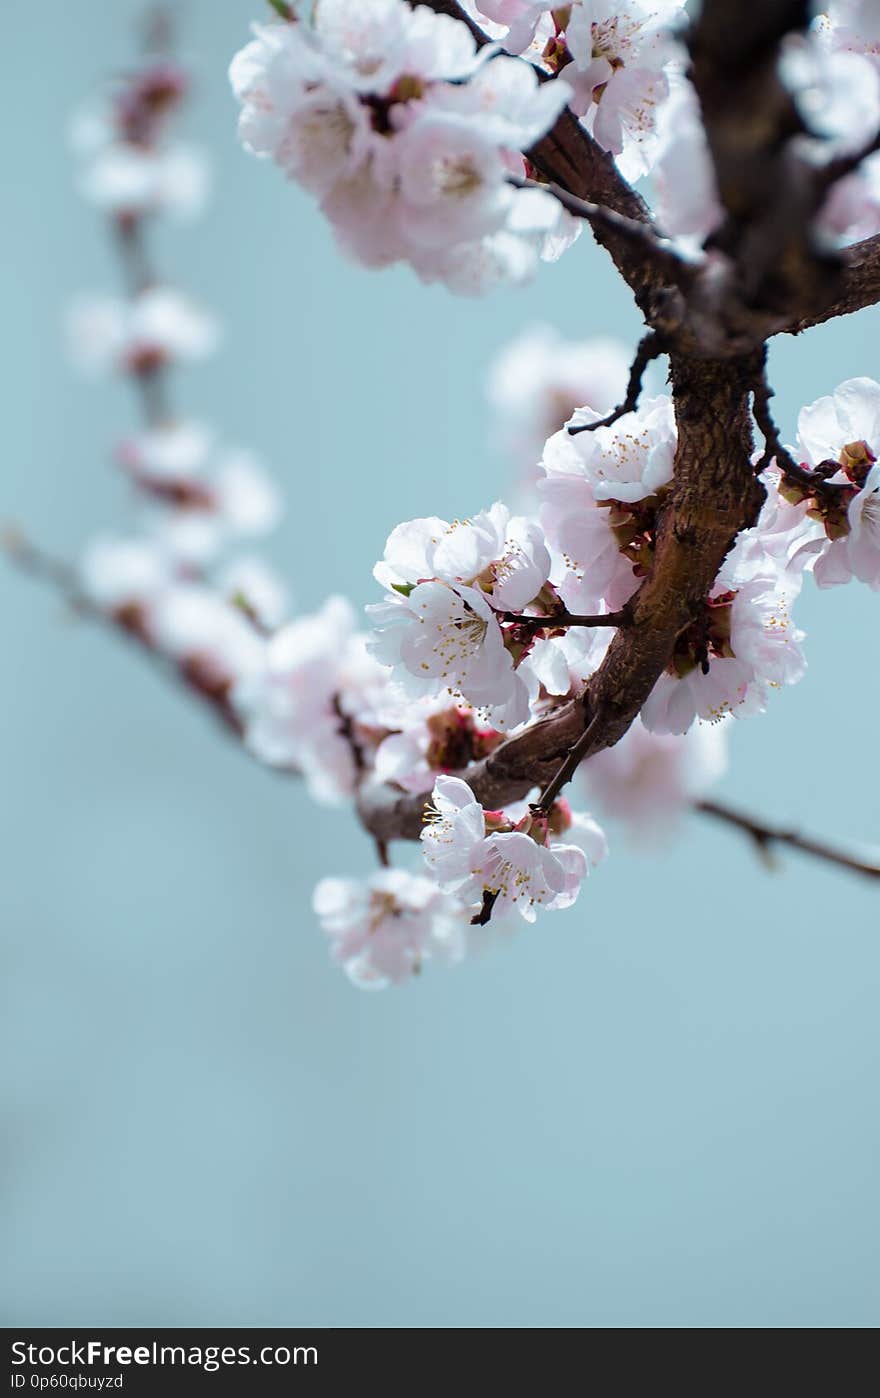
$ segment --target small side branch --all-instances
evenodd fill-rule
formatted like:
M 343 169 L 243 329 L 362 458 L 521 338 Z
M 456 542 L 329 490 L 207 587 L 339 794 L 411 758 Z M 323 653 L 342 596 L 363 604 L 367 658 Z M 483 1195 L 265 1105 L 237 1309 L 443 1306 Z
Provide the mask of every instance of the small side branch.
M 828 190 L 834 183 L 857 170 L 862 163 L 880 149 L 880 130 L 878 133 L 856 151 L 830 160 L 817 170 L 817 186 L 820 191 Z
M 107 623 L 107 617 L 91 600 L 82 589 L 75 569 L 70 565 L 49 555 L 36 546 L 12 525 L 6 525 L 0 531 L 0 551 L 5 555 L 12 566 L 24 573 L 49 584 L 72 610 L 102 623 Z
M 785 477 L 830 503 L 837 502 L 848 488 L 846 483 L 836 483 L 829 480 L 827 475 L 836 473 L 839 468 L 837 463 L 827 461 L 812 471 L 797 463 L 781 442 L 779 431 L 771 412 L 770 401 L 775 394 L 766 375 L 766 346 L 763 352 L 761 372 L 753 385 L 753 411 L 756 423 L 764 439 L 765 447 L 756 467 L 756 474 L 760 475 L 774 460 Z
M 664 240 L 658 236 L 651 225 L 639 219 L 622 214 L 606 206 L 578 197 L 554 181 L 546 182 L 510 175 L 507 182 L 518 188 L 538 190 L 553 195 L 569 213 L 588 222 L 594 230 L 606 232 L 628 243 L 653 265 L 654 269 L 673 285 L 682 286 L 691 284 L 696 274 L 696 265 L 685 260 Z
M 775 846 L 787 847 L 871 879 L 880 879 L 880 862 L 867 861 L 814 838 L 803 835 L 794 830 L 769 824 L 713 800 L 701 800 L 695 804 L 695 810 L 729 826 L 739 830 L 750 838 L 761 855 L 766 857 Z
M 573 614 L 566 612 L 545 616 L 520 614 L 516 612 L 502 612 L 498 614 L 500 621 L 533 628 L 537 630 L 544 629 L 552 630 L 576 627 L 589 628 L 605 627 L 614 628 L 626 627 L 632 620 L 631 611 L 627 606 L 614 612 L 588 615 Z
M 594 714 L 581 735 L 571 748 L 556 772 L 544 789 L 534 807 L 537 812 L 547 815 L 563 787 L 570 781 L 579 765 L 589 754 L 603 715 L 601 709 Z
M 594 422 L 568 427 L 568 433 L 572 436 L 585 432 L 594 431 L 601 427 L 612 425 L 627 413 L 633 412 L 637 409 L 642 387 L 643 377 L 649 363 L 665 352 L 662 337 L 656 332 L 650 331 L 640 340 L 630 371 L 625 399 L 608 414 Z
M 58 560 L 35 545 L 15 528 L 8 526 L 0 532 L 0 551 L 16 569 L 50 586 L 74 614 L 104 627 L 133 645 L 167 677 L 181 684 L 213 711 L 224 727 L 238 739 L 242 738 L 242 723 L 230 702 L 226 688 L 208 682 L 197 666 L 178 664 L 158 650 L 143 631 L 97 606 L 82 589 L 75 569 L 65 562 Z
M 470 920 L 472 926 L 485 926 L 490 922 L 493 910 L 498 897 L 498 893 L 494 891 L 484 890 L 482 904 L 480 909 Z

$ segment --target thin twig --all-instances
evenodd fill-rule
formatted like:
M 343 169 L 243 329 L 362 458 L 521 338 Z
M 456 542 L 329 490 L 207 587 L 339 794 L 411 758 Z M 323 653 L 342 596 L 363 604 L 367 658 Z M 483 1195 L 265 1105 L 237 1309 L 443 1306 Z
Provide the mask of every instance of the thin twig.
M 815 495 L 824 497 L 830 503 L 839 501 L 842 491 L 849 489 L 849 482 L 836 483 L 827 479 L 826 471 L 831 468 L 839 469 L 835 463 L 823 463 L 821 467 L 812 471 L 797 463 L 781 442 L 779 431 L 770 409 L 770 400 L 775 394 L 768 380 L 766 368 L 766 345 L 763 350 L 761 373 L 752 385 L 753 401 L 753 412 L 756 423 L 764 439 L 765 447 L 755 469 L 758 476 L 775 460 L 784 476 L 802 486 Z
M 574 627 L 594 628 L 599 627 L 623 627 L 631 624 L 632 618 L 631 611 L 627 606 L 617 611 L 603 614 L 581 615 L 565 612 L 558 614 L 542 616 L 521 614 L 511 611 L 497 613 L 502 622 L 542 629 L 560 629 Z
M 107 623 L 109 618 L 87 595 L 82 589 L 75 568 L 63 561 L 57 559 L 41 550 L 13 525 L 4 525 L 0 531 L 0 550 L 14 567 L 26 574 L 50 584 L 62 597 L 65 603 L 76 613 L 85 615 L 94 620 Z
M 740 812 L 714 800 L 702 800 L 695 803 L 694 809 L 717 820 L 740 830 L 751 838 L 760 852 L 765 855 L 775 845 L 782 845 L 872 879 L 880 879 L 880 862 L 872 863 L 845 852 L 814 838 L 802 835 L 794 830 L 772 825 Z
M 493 909 L 499 895 L 497 891 L 484 890 L 482 904 L 480 910 L 470 918 L 470 924 L 473 926 L 484 926 L 488 924 L 491 919 Z
M 144 237 L 142 220 L 136 217 L 114 218 L 111 225 L 128 298 L 132 303 L 147 289 L 156 284 L 157 278 L 152 267 Z M 142 415 L 147 427 L 154 428 L 168 421 L 172 415 L 167 388 L 167 376 L 163 364 L 155 363 L 140 369 L 132 369 L 129 374 L 139 398 Z
M 571 748 L 555 774 L 542 792 L 533 809 L 545 815 L 549 813 L 560 791 L 572 777 L 580 763 L 587 756 L 604 713 L 600 708 L 593 715 L 585 730 Z
M 867 159 L 880 149 L 880 130 L 872 138 L 856 151 L 832 159 L 818 169 L 816 173 L 817 188 L 821 191 L 829 188 L 840 179 L 853 172 Z
M 85 618 L 105 628 L 135 647 L 140 654 L 148 658 L 164 676 L 182 684 L 197 696 L 222 722 L 225 729 L 241 739 L 243 730 L 241 721 L 224 690 L 209 687 L 200 682 L 198 668 L 179 665 L 151 644 L 149 637 L 137 627 L 127 623 L 125 619 L 99 607 L 83 590 L 75 568 L 40 549 L 13 526 L 6 526 L 0 532 L 0 551 L 17 570 L 49 585 L 60 597 L 76 616 Z
M 654 331 L 649 331 L 640 341 L 631 367 L 625 399 L 607 415 L 593 422 L 568 427 L 568 434 L 573 436 L 583 432 L 591 432 L 603 427 L 612 425 L 627 413 L 636 411 L 641 393 L 643 377 L 649 363 L 665 352 L 662 337 Z
M 595 229 L 606 231 L 629 242 L 654 263 L 657 268 L 667 274 L 673 285 L 684 286 L 693 282 L 698 266 L 682 258 L 668 242 L 658 236 L 650 225 L 639 219 L 618 213 L 609 207 L 580 198 L 554 181 L 544 182 L 510 174 L 507 178 L 509 183 L 520 189 L 536 190 L 553 195 L 562 206 L 575 217 L 585 220 Z

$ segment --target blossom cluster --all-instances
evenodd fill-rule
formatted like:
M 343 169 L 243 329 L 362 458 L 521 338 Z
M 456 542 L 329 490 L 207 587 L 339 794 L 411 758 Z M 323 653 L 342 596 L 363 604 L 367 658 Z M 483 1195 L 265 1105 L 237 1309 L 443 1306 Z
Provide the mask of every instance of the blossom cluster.
M 254 39 L 234 57 L 229 75 L 241 109 L 239 132 L 249 151 L 273 160 L 318 199 L 344 249 L 362 263 L 375 267 L 406 260 L 424 281 L 442 281 L 461 292 L 479 291 L 497 282 L 519 282 L 529 275 L 539 257 L 555 257 L 578 228 L 548 193 L 515 187 L 510 177 L 526 175 L 523 153 L 548 130 L 571 95 L 565 82 L 540 83 L 534 69 L 491 48 L 478 49 L 471 31 L 460 21 L 403 0 L 319 0 L 310 18 L 254 26 Z
M 491 32 L 509 52 L 521 54 L 549 73 L 563 72 L 572 93 L 569 105 L 601 147 L 613 153 L 625 178 L 633 181 L 650 171 L 659 150 L 658 113 L 684 69 L 684 54 L 675 36 L 686 20 L 685 6 L 678 0 L 575 0 L 569 5 L 551 6 L 531 0 L 474 0 L 465 7 L 481 24 L 488 20 Z
M 552 7 L 535 0 L 466 0 L 460 8 L 486 38 L 480 47 L 467 22 L 405 0 L 319 0 L 290 8 L 291 19 L 255 26 L 253 40 L 234 57 L 229 74 L 240 108 L 239 135 L 249 151 L 273 161 L 318 199 L 344 250 L 369 267 L 406 260 L 425 281 L 440 281 L 468 295 L 531 277 L 540 259 L 554 260 L 572 243 L 578 227 L 547 191 L 529 153 L 567 106 L 630 182 L 649 177 L 660 227 L 694 253 L 723 218 L 708 146 L 681 39 L 688 19 L 682 0 L 578 0 Z M 820 165 L 868 146 L 880 125 L 880 67 L 877 17 L 866 0 L 833 0 L 804 35 L 788 37 L 779 69 L 803 118 L 804 134 L 796 142 L 805 160 Z M 830 242 L 849 242 L 880 230 L 880 154 L 869 154 L 855 169 L 832 182 L 817 227 Z
M 313 899 L 333 957 L 356 986 L 373 989 L 409 980 L 431 961 L 457 963 L 486 936 L 484 928 L 570 907 L 608 850 L 602 827 L 550 787 L 494 810 L 482 804 L 500 745 L 583 695 L 651 566 L 673 487 L 677 437 L 673 399 L 645 389 L 635 410 L 609 414 L 626 390 L 628 355 L 611 341 L 566 342 L 545 326 L 525 333 L 498 358 L 488 386 L 497 440 L 518 476 L 513 506 L 499 500 L 453 520 L 427 515 L 394 526 L 373 571 L 379 591 L 362 624 L 346 598 L 331 595 L 314 614 L 292 616 L 284 584 L 248 544 L 274 527 L 282 507 L 274 482 L 249 450 L 226 447 L 207 424 L 171 408 L 168 371 L 212 352 L 219 334 L 212 318 L 151 272 L 143 235 L 157 215 L 194 212 L 204 192 L 203 164 L 172 133 L 187 77 L 166 59 L 145 61 L 78 130 L 81 192 L 109 218 L 126 276 L 126 296 L 80 301 L 70 318 L 71 347 L 83 369 L 121 373 L 139 390 L 143 424 L 118 444 L 114 458 L 136 501 L 136 529 L 91 540 L 81 557 L 80 584 L 88 603 L 172 667 L 218 713 L 260 762 L 302 778 L 315 801 L 366 806 L 379 789 L 423 808 L 419 872 L 383 865 L 367 879 L 322 878 Z M 695 98 L 674 36 L 684 12 L 677 0 L 579 1 L 550 9 L 527 0 L 484 0 L 464 6 L 492 40 L 480 48 L 467 24 L 404 0 L 320 0 L 291 19 L 260 26 L 231 66 L 243 141 L 311 191 L 351 255 L 370 266 L 406 260 L 420 276 L 465 291 L 519 279 L 570 241 L 572 224 L 554 197 L 521 178 L 536 173 L 526 155 L 568 104 L 629 176 L 652 171 L 667 232 L 702 239 L 721 217 Z M 739 536 L 632 727 L 612 749 L 592 755 L 578 771 L 573 797 L 642 839 L 662 838 L 723 772 L 732 721 L 765 711 L 772 693 L 803 678 L 806 662 L 793 610 L 810 575 L 823 588 L 855 579 L 880 590 L 880 383 L 854 378 L 800 412 L 796 442 L 769 461 L 755 456 L 767 497 L 755 525 Z M 865 117 L 838 100 L 843 86 L 880 108 L 880 70 L 864 4 L 838 2 L 784 58 L 782 72 L 817 139 L 816 160 L 850 150 L 864 137 Z M 843 238 L 871 223 L 872 169 L 867 164 L 833 188 L 823 215 L 825 231 Z
M 163 57 L 148 59 L 116 83 L 101 107 L 76 121 L 76 147 L 82 162 L 79 189 L 109 220 L 128 280 L 127 296 L 80 298 L 69 317 L 68 330 L 74 359 L 82 369 L 120 372 L 137 387 L 143 407 L 143 424 L 116 444 L 115 460 L 133 495 L 136 526 L 124 534 L 105 533 L 92 538 L 84 549 L 80 567 L 81 588 L 91 604 L 177 668 L 187 683 L 210 700 L 230 723 L 237 723 L 229 699 L 234 686 L 262 665 L 266 631 L 283 621 L 289 605 L 282 581 L 248 546 L 275 526 L 282 510 L 275 482 L 251 451 L 223 445 L 207 424 L 176 412 L 169 401 L 169 372 L 179 364 L 206 356 L 214 347 L 218 335 L 214 319 L 153 274 L 146 256 L 145 229 L 158 216 L 178 212 L 194 213 L 205 191 L 204 163 L 199 154 L 176 139 L 173 120 L 188 89 L 187 73 Z

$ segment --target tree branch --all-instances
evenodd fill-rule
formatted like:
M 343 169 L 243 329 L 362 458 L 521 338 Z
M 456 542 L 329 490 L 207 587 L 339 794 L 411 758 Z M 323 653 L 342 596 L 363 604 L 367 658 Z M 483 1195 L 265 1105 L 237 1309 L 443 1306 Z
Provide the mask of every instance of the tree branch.
M 670 249 L 658 245 L 651 212 L 643 199 L 621 175 L 611 154 L 600 147 L 569 108 L 564 109 L 548 133 L 525 153 L 528 162 L 543 176 L 554 193 L 593 205 L 626 221 L 616 227 L 602 214 L 589 217 L 596 241 L 608 251 L 646 316 L 654 314 L 656 300 L 661 303 L 668 284 Z M 411 4 L 423 3 L 436 13 L 448 15 L 465 24 L 481 47 L 492 41 L 455 0 L 410 0 Z M 628 223 L 642 224 L 654 234 L 654 239 L 635 241 Z M 540 68 L 535 68 L 539 81 L 554 81 L 554 77 Z
M 8 528 L 0 534 L 0 550 L 17 569 L 50 585 L 77 614 L 110 629 L 130 643 L 136 643 L 138 650 L 156 664 L 161 673 L 183 684 L 213 711 L 227 731 L 240 738 L 243 730 L 233 710 L 193 682 L 193 677 L 182 672 L 146 642 L 144 637 L 102 611 L 81 591 L 75 570 L 39 549 L 15 530 Z M 705 799 L 694 803 L 694 810 L 747 835 L 765 858 L 774 845 L 782 845 L 870 878 L 880 878 L 880 862 L 871 862 L 788 828 L 777 826 L 738 811 L 716 800 Z M 596 740 L 602 714 L 597 712 L 545 788 L 538 803 L 540 809 L 549 810 L 560 791 L 589 751 L 597 751 Z M 350 722 L 339 710 L 342 735 L 352 742 L 356 765 L 363 767 L 363 757 L 345 726 Z M 387 840 L 374 836 L 377 858 L 381 866 L 389 867 Z M 483 925 L 490 920 L 494 896 L 487 894 L 487 901 L 472 921 Z M 294 769 L 273 769 L 287 776 L 299 775 Z
M 625 415 L 637 409 L 642 387 L 642 382 L 648 364 L 664 353 L 664 343 L 661 336 L 650 330 L 640 341 L 630 370 L 627 390 L 623 401 L 608 414 L 594 422 L 567 427 L 568 433 L 573 436 L 583 432 L 595 431 L 599 428 L 612 425 Z
M 754 842 L 759 852 L 765 857 L 774 845 L 782 845 L 872 879 L 880 879 L 880 862 L 868 862 L 811 837 L 805 836 L 792 829 L 772 825 L 736 810 L 720 802 L 706 799 L 695 803 L 694 809 L 744 833 Z
M 103 626 L 137 647 L 165 676 L 173 679 L 199 698 L 219 719 L 226 730 L 241 738 L 243 726 L 225 688 L 210 684 L 197 666 L 175 663 L 156 649 L 134 615 L 126 608 L 117 615 L 104 611 L 91 600 L 82 588 L 76 570 L 37 547 L 15 528 L 7 526 L 0 533 L 0 551 L 17 570 L 51 586 L 75 614 Z
M 630 603 L 632 623 L 616 632 L 604 660 L 581 694 L 548 718 L 511 737 L 463 774 L 480 803 L 497 810 L 550 783 L 577 744 L 579 762 L 618 741 L 632 723 L 672 656 L 677 637 L 695 618 L 736 535 L 754 522 L 765 494 L 751 466 L 752 438 L 748 398 L 759 362 L 753 357 L 716 363 L 672 354 L 671 365 L 678 433 L 674 480 L 659 526 L 653 568 Z M 373 835 L 384 840 L 419 838 L 426 798 L 401 793 L 394 788 L 365 784 L 358 797 L 360 819 Z M 589 743 L 579 742 L 589 726 Z
M 557 614 L 537 615 L 519 613 L 511 611 L 497 613 L 499 618 L 503 622 L 539 629 L 555 630 L 576 627 L 588 628 L 611 627 L 624 627 L 631 623 L 631 609 L 627 606 L 614 612 L 585 615 L 574 614 L 564 611 Z
M 772 333 L 799 334 L 808 329 L 825 322 L 877 304 L 880 300 L 880 233 L 844 248 L 842 255 L 842 267 L 834 296 L 818 309 L 799 311 L 786 323 Z
M 756 467 L 756 474 L 760 475 L 774 460 L 784 476 L 829 504 L 839 504 L 851 488 L 848 482 L 838 483 L 828 479 L 825 471 L 835 474 L 840 469 L 837 462 L 824 463 L 822 467 L 810 470 L 796 462 L 781 441 L 779 431 L 771 412 L 770 401 L 775 395 L 767 377 L 766 353 L 765 349 L 760 371 L 753 386 L 753 410 L 756 423 L 764 438 L 765 449 Z

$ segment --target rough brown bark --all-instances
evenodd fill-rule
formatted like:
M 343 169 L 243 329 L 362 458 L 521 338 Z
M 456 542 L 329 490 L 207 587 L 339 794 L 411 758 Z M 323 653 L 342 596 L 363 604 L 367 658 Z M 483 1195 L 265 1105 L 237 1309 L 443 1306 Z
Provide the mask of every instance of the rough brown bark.
M 717 363 L 673 356 L 671 367 L 678 432 L 674 485 L 659 531 L 655 565 L 634 599 L 632 624 L 616 633 L 605 660 L 582 694 L 553 715 L 500 745 L 489 757 L 467 771 L 466 779 L 483 806 L 494 809 L 524 797 L 533 787 L 545 785 L 592 718 L 599 714 L 593 741 L 583 758 L 618 742 L 633 721 L 671 658 L 677 637 L 694 618 L 738 532 L 754 522 L 764 494 L 751 465 L 752 437 L 748 398 L 757 365 L 754 357 Z M 379 840 L 419 838 L 426 799 L 375 786 L 362 789 L 358 810 L 365 827 Z
M 671 277 L 670 254 L 656 255 L 650 212 L 568 111 L 530 155 L 537 169 L 572 195 L 643 223 L 650 236 L 643 242 L 593 223 L 594 236 L 607 246 L 650 325 L 668 352 L 678 438 L 672 491 L 660 525 L 653 568 L 634 597 L 632 623 L 616 632 L 605 660 L 581 694 L 550 717 L 508 740 L 464 775 L 484 807 L 497 808 L 545 786 L 589 727 L 581 760 L 617 742 L 635 718 L 671 658 L 677 638 L 694 619 L 739 531 L 755 522 L 763 495 L 752 465 L 751 394 L 762 373 L 765 340 L 772 334 L 796 331 L 880 299 L 880 239 L 868 239 L 841 258 L 823 253 L 812 238 L 811 222 L 825 192 L 790 143 L 803 127 L 778 73 L 779 50 L 787 33 L 804 29 L 808 21 L 806 0 L 769 0 L 763 6 L 732 6 L 725 0 L 705 0 L 688 37 L 697 89 L 726 218 L 704 263 L 691 279 Z M 361 790 L 360 819 L 378 840 L 419 837 L 426 800 L 374 785 Z M 462 17 L 456 3 L 430 1 L 432 8 Z
M 797 334 L 826 321 L 876 305 L 880 299 L 880 235 L 874 235 L 845 249 L 836 294 L 817 311 L 796 313 L 780 328 L 782 333 Z

